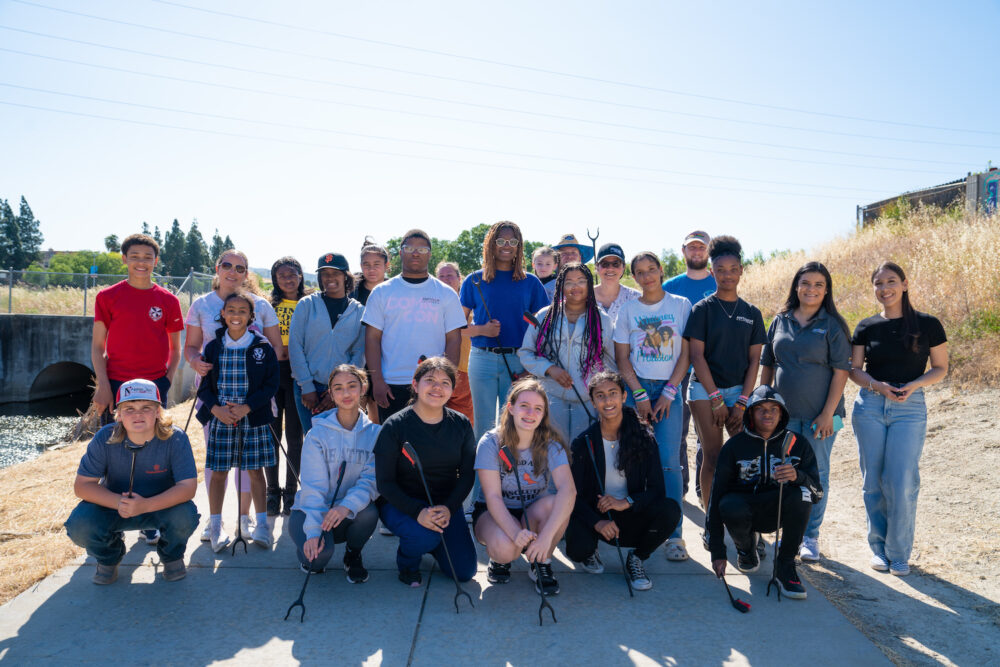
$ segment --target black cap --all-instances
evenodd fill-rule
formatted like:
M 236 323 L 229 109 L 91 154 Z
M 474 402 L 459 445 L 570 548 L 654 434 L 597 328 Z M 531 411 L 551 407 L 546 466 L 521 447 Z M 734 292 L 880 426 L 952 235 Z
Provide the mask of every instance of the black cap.
M 624 264 L 625 260 L 624 252 L 618 244 L 612 243 L 607 243 L 600 248 L 597 254 L 597 262 L 606 257 L 613 256 L 619 258 Z
M 318 271 L 324 268 L 333 268 L 345 272 L 349 272 L 350 271 L 348 262 L 345 256 L 337 253 L 327 253 L 319 258 L 317 265 L 317 271 Z

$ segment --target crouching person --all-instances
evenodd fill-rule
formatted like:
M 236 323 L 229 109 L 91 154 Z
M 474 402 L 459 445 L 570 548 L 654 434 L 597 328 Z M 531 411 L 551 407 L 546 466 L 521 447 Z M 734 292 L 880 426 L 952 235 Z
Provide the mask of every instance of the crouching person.
M 186 575 L 184 556 L 187 541 L 198 525 L 199 515 L 192 500 L 196 491 L 197 473 L 190 443 L 186 435 L 163 414 L 157 387 L 152 381 L 137 379 L 123 383 L 118 392 L 115 422 L 100 429 L 89 444 L 80 464 L 74 485 L 74 492 L 81 500 L 64 525 L 70 539 L 98 561 L 94 584 L 108 585 L 117 580 L 119 563 L 126 551 L 122 533 L 127 530 L 160 530 L 160 538 L 156 545 L 166 581 L 177 581 Z
M 290 530 L 302 569 L 322 573 L 333 555 L 335 543 L 346 543 L 343 563 L 349 583 L 364 583 L 370 575 L 363 565 L 361 551 L 374 531 L 378 518 L 378 511 L 373 502 L 378 496 L 376 488 L 374 449 L 380 426 L 372 423 L 360 409 L 362 397 L 367 393 L 368 383 L 365 371 L 353 365 L 343 364 L 333 368 L 327 388 L 335 409 L 314 417 L 302 449 L 301 484 L 290 517 Z M 340 466 L 344 464 L 344 474 L 340 479 Z
M 577 491 L 575 505 L 566 534 L 567 555 L 589 573 L 598 574 L 604 571 L 597 550 L 599 540 L 629 548 L 625 562 L 626 574 L 635 590 L 649 590 L 653 584 L 644 571 L 643 562 L 668 539 L 681 519 L 681 509 L 677 501 L 666 497 L 664 481 L 657 443 L 650 428 L 641 422 L 633 408 L 626 406 L 625 382 L 618 373 L 603 371 L 594 375 L 588 383 L 589 395 L 600 419 L 572 442 L 571 467 Z
M 779 492 L 781 496 L 781 541 L 775 566 L 775 574 L 782 593 L 791 598 L 805 599 L 806 592 L 797 575 L 794 563 L 810 517 L 811 508 L 822 496 L 816 459 L 808 440 L 800 434 L 792 433 L 795 438 L 789 450 L 782 450 L 789 420 L 783 397 L 768 385 L 761 385 L 750 395 L 743 419 L 744 430 L 729 439 L 721 449 L 715 473 L 709 507 L 708 524 L 712 567 L 717 576 L 723 576 L 727 566 L 723 524 L 729 532 L 737 549 L 737 568 L 744 573 L 755 572 L 759 566 L 759 556 L 756 549 L 755 533 L 773 532 L 778 528 Z

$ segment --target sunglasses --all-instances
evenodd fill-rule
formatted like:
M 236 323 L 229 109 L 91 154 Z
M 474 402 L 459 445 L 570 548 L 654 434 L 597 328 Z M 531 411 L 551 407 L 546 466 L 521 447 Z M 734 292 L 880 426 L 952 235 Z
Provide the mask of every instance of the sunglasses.
M 617 260 L 603 260 L 598 264 L 599 268 L 604 269 L 613 268 L 617 269 L 622 267 L 622 261 L 615 259 Z
M 402 245 L 401 250 L 406 253 L 412 253 L 420 255 L 427 255 L 431 253 L 431 248 L 424 246 L 411 246 L 413 245 Z
M 513 248 L 518 246 L 520 242 L 516 239 L 507 239 L 497 238 L 495 241 L 496 246 L 500 248 L 507 247 L 511 247 Z
M 248 268 L 242 265 L 234 264 L 233 263 L 224 261 L 219 264 L 220 268 L 226 271 L 234 270 L 240 274 L 244 274 Z

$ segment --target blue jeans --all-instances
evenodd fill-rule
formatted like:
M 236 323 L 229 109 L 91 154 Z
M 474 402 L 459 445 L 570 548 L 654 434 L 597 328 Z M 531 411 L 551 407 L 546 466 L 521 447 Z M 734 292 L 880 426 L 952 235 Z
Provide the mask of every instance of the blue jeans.
M 665 485 L 666 497 L 675 501 L 681 506 L 683 498 L 683 478 L 680 460 L 681 437 L 683 422 L 683 400 L 679 391 L 670 405 L 668 418 L 651 424 L 658 447 Z M 651 409 L 656 402 L 666 382 L 661 380 L 650 380 L 638 377 L 639 382 L 649 395 Z M 682 535 L 682 521 L 679 521 L 670 537 L 679 539 Z M 627 404 L 634 408 L 636 404 L 630 392 L 627 398 Z
M 302 392 L 298 382 L 293 380 L 293 396 L 295 405 L 300 422 L 302 435 L 303 439 L 311 428 L 313 414 L 302 404 Z M 327 391 L 327 387 L 313 381 L 316 393 Z
M 127 518 L 121 517 L 116 510 L 81 500 L 64 524 L 70 539 L 77 545 L 85 548 L 88 554 L 103 565 L 114 565 L 120 562 L 126 551 L 122 531 L 131 530 L 160 530 L 160 539 L 156 547 L 161 562 L 166 563 L 183 558 L 188 539 L 197 528 L 200 516 L 194 503 L 189 501 L 161 510 Z
M 515 353 L 502 355 L 472 346 L 469 357 L 468 376 L 473 404 L 475 438 L 477 443 L 484 433 L 495 427 L 499 410 L 504 406 L 511 383 L 507 365 L 514 374 L 522 373 L 524 369 Z M 503 356 L 506 356 L 507 364 L 505 366 Z
M 590 415 L 595 415 L 595 409 L 589 401 L 589 397 L 584 397 L 588 400 L 586 404 L 573 400 L 564 400 L 549 393 L 550 422 L 564 435 L 568 444 L 589 427 L 592 422 Z
M 444 574 L 463 582 L 471 580 L 477 570 L 477 558 L 476 549 L 464 517 L 460 515 L 453 515 L 448 526 L 443 533 L 434 532 L 420 525 L 415 519 L 386 502 L 381 509 L 382 523 L 400 539 L 396 559 L 399 570 L 419 570 L 422 555 L 426 553 L 431 554 Z M 445 552 L 445 543 L 456 571 L 453 575 Z
M 886 556 L 890 561 L 909 561 L 914 537 L 917 500 L 919 489 L 919 462 L 926 434 L 926 406 L 922 389 L 915 390 L 904 403 L 893 402 L 874 392 L 862 388 L 854 405 L 852 421 L 859 448 L 860 466 L 863 478 L 863 494 L 868 522 L 868 542 L 873 553 Z
M 805 436 L 812 447 L 817 463 L 820 484 L 824 492 L 822 498 L 812 506 L 810 517 L 805 533 L 805 537 L 817 540 L 824 515 L 830 492 L 829 483 L 830 460 L 833 444 L 836 438 L 836 432 L 824 439 L 816 438 L 811 427 L 812 419 L 790 419 L 787 428 Z

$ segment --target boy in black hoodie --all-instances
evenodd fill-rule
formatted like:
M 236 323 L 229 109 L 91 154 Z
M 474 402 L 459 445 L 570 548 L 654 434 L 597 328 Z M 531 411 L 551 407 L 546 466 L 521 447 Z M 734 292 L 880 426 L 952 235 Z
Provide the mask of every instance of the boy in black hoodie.
M 708 513 L 709 543 L 714 573 L 722 577 L 727 565 L 723 526 L 728 529 L 737 549 L 737 569 L 750 574 L 758 569 L 759 561 L 754 538 L 755 532 L 773 532 L 777 527 L 779 490 L 782 483 L 781 518 L 782 539 L 775 566 L 775 573 L 782 592 L 790 598 L 804 599 L 807 593 L 798 578 L 794 564 L 809 518 L 812 505 L 823 497 L 815 457 L 808 440 L 800 434 L 787 431 L 789 416 L 783 397 L 769 386 L 763 384 L 751 394 L 743 417 L 744 429 L 725 443 L 720 453 L 713 483 Z M 786 433 L 791 433 L 795 438 L 786 451 L 782 451 Z

